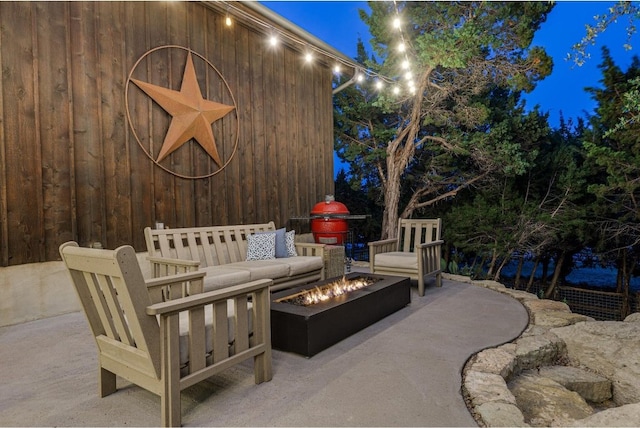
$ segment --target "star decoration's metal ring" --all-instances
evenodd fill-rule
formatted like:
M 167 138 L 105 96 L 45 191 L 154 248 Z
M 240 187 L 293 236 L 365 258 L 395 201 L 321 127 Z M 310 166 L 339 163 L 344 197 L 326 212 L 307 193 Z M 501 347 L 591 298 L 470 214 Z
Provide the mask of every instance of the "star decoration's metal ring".
M 149 159 L 155 164 L 167 172 L 178 177 L 189 179 L 199 179 L 211 177 L 222 171 L 230 162 L 237 151 L 239 139 L 239 133 L 240 129 L 237 104 L 234 96 L 226 80 L 216 67 L 202 55 L 186 47 L 175 45 L 164 45 L 152 49 L 143 54 L 134 64 L 127 78 L 125 86 L 125 106 L 127 121 L 137 143 Z M 219 77 L 221 81 L 225 86 L 233 103 L 233 110 L 236 118 L 235 139 L 232 152 L 221 166 L 216 170 L 208 174 L 193 176 L 182 174 L 172 170 L 158 162 L 154 157 L 144 146 L 137 133 L 131 118 L 129 103 L 129 88 L 132 81 L 132 77 L 139 64 L 146 58 L 153 53 L 163 49 L 179 49 L 196 56 L 205 62 Z

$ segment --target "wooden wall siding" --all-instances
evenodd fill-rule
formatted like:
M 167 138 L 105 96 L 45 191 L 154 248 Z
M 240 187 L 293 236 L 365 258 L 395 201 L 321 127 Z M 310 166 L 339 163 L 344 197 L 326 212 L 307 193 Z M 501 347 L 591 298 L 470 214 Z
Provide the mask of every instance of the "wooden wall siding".
M 266 47 L 264 35 L 236 21 L 230 29 L 223 24 L 224 16 L 203 4 L 190 2 L 3 2 L 0 7 L 0 267 L 59 259 L 58 244 L 73 238 L 85 246 L 98 241 L 107 249 L 130 243 L 139 251 L 144 251 L 143 228 L 160 220 L 171 227 L 230 224 L 273 221 L 279 226 L 287 226 L 290 217 L 308 214 L 314 204 L 333 191 L 333 167 L 331 71 L 321 64 L 303 65 L 298 52 L 284 46 L 272 51 Z M 179 178 L 155 166 L 139 146 L 128 126 L 125 107 L 125 84 L 130 69 L 142 54 L 153 48 L 170 44 L 189 47 L 207 58 L 226 79 L 236 99 L 240 126 L 236 156 L 223 171 L 209 178 L 195 180 Z M 131 106 L 132 122 L 146 127 L 142 141 L 149 149 L 162 142 L 168 123 L 167 114 L 151 101 L 137 96 Z M 184 56 L 177 51 L 165 51 L 161 59 L 143 61 L 140 72 L 150 82 L 170 81 L 178 90 L 184 67 Z M 211 173 L 213 163 L 199 146 L 192 142 L 172 154 L 163 164 L 175 171 L 188 171 L 190 176 Z M 194 57 L 201 88 L 206 88 L 205 97 L 226 103 L 232 103 L 217 75 Z M 233 126 L 215 124 L 214 129 L 222 159 L 227 159 L 233 149 Z

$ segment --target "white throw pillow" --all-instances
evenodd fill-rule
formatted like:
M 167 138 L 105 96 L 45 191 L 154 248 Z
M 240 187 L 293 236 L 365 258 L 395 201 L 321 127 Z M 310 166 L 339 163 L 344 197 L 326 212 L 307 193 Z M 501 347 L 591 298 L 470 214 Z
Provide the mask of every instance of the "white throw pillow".
M 247 238 L 248 247 L 246 261 L 254 260 L 260 260 L 275 259 L 275 246 L 276 232 L 271 233 L 267 233 L 248 235 Z
M 286 248 L 288 256 L 289 257 L 296 257 L 297 253 L 295 245 L 295 230 L 291 230 L 291 231 L 286 232 L 285 237 Z

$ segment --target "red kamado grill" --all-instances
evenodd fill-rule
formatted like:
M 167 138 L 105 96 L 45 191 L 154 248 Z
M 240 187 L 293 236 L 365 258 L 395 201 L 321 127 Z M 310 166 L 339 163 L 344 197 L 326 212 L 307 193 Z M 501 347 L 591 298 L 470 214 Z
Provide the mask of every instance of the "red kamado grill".
M 333 197 L 327 196 L 324 202 L 320 202 L 315 205 L 311 211 L 311 230 L 317 243 L 344 245 L 347 239 L 348 225 L 347 220 L 350 216 L 349 211 L 345 205 L 334 200 Z
M 349 211 L 344 204 L 335 201 L 333 195 L 327 195 L 324 202 L 317 203 L 312 209 L 309 216 L 299 217 L 292 217 L 291 220 L 300 220 L 311 221 L 311 229 L 316 243 L 335 245 L 343 245 L 347 243 L 348 225 L 347 220 L 361 220 L 366 219 L 367 215 L 350 215 Z

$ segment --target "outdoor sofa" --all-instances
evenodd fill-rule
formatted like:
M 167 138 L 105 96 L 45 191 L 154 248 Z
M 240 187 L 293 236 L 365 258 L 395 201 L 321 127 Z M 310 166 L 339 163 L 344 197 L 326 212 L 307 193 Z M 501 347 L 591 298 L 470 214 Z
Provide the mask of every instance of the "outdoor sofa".
M 154 278 L 184 272 L 199 270 L 206 273 L 204 280 L 204 291 L 210 291 L 261 279 L 273 279 L 271 292 L 319 280 L 324 279 L 324 244 L 294 242 L 295 231 L 286 232 L 284 228 L 277 230 L 273 222 L 263 224 L 257 224 L 184 228 L 153 229 L 147 226 L 144 231 L 145 239 Z

